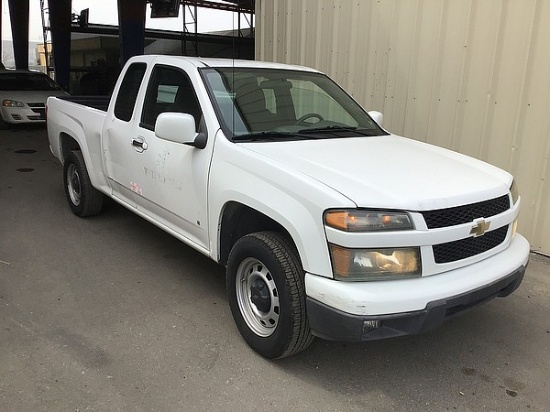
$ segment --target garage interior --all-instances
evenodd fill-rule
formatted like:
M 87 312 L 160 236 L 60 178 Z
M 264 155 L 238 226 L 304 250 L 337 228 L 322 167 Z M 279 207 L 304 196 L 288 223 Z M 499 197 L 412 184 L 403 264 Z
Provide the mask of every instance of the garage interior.
M 73 14 L 72 0 L 40 1 L 44 42 L 39 51 L 44 69 L 49 74 L 66 90 L 73 94 L 97 94 L 97 90 L 91 92 L 81 78 L 95 76 L 104 79 L 100 89 L 101 94 L 109 94 L 121 68 L 130 57 L 141 54 L 165 54 L 210 57 L 254 59 L 254 24 L 255 0 L 232 0 L 221 3 L 207 0 L 117 0 L 119 26 L 89 23 L 89 10 L 85 9 Z M 7 0 L 11 24 L 16 69 L 28 69 L 29 0 Z M 234 29 L 212 33 L 200 33 L 198 29 L 199 9 L 219 10 L 233 15 Z M 181 20 L 182 30 L 178 32 L 145 28 L 146 14 L 156 19 L 177 17 Z

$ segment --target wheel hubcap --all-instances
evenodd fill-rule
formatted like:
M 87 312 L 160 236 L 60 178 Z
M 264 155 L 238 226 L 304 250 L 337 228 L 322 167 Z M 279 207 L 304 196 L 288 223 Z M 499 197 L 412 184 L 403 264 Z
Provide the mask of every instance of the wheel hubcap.
M 269 293 L 267 284 L 261 279 L 256 279 L 250 287 L 251 302 L 256 306 L 259 311 L 264 312 L 268 312 L 271 307 L 271 298 Z
M 70 198 L 72 202 L 75 206 L 79 206 L 81 197 L 81 191 L 80 178 L 77 170 L 74 164 L 70 164 L 67 171 L 67 181 L 68 191 Z
M 254 258 L 246 258 L 239 266 L 236 279 L 236 291 L 237 299 L 240 311 L 247 325 L 253 332 L 262 337 L 268 337 L 274 332 L 278 324 L 280 308 L 279 303 L 279 294 L 273 278 L 268 268 L 261 262 Z

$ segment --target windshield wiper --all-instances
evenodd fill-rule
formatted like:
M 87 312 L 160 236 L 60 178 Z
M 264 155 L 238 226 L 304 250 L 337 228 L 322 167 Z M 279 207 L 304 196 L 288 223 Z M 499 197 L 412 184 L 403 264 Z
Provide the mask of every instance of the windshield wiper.
M 311 139 L 315 139 L 315 137 L 307 135 L 303 135 L 299 132 L 296 133 L 292 132 L 266 131 L 262 131 L 260 132 L 250 133 L 248 134 L 236 135 L 232 137 L 232 141 L 246 142 L 267 141 L 277 141 L 292 140 Z
M 297 133 L 308 134 L 312 134 L 328 132 L 349 132 L 354 133 L 361 136 L 372 136 L 379 135 L 379 131 L 371 129 L 352 127 L 354 126 L 342 126 L 332 125 L 330 126 L 321 127 L 313 128 L 308 128 L 300 129 Z

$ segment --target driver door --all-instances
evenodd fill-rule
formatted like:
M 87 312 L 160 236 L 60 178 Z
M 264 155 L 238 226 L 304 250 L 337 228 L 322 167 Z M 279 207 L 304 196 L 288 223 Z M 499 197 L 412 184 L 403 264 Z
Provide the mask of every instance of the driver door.
M 191 81 L 185 70 L 178 68 L 159 64 L 153 67 L 146 94 L 140 121 L 135 123 L 132 138 L 140 142 L 142 150 L 137 153 L 136 161 L 129 165 L 138 188 L 134 193 L 138 209 L 154 221 L 203 248 L 207 248 L 207 184 L 212 145 L 207 145 L 206 149 L 198 149 L 194 147 L 161 139 L 155 135 L 154 128 L 158 114 L 165 112 L 179 112 L 193 115 L 197 131 L 207 133 L 198 99 Z

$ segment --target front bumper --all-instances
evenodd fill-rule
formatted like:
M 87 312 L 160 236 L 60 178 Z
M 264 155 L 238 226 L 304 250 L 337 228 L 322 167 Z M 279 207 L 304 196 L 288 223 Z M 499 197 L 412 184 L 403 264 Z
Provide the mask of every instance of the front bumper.
M 506 249 L 484 260 L 443 273 L 412 279 L 371 282 L 343 282 L 306 273 L 305 278 L 308 316 L 313 333 L 317 336 L 332 340 L 355 341 L 377 339 L 417 333 L 432 329 L 448 319 L 497 296 L 506 296 L 514 291 L 521 282 L 528 263 L 530 250 L 529 243 L 521 235 L 517 234 Z
M 45 108 L 43 107 L 37 107 L 33 108 L 27 107 L 1 107 L 2 117 L 6 123 L 14 124 L 27 123 L 46 123 Z
M 496 297 L 504 297 L 509 295 L 518 288 L 522 281 L 527 266 L 522 266 L 505 278 L 482 288 L 460 295 L 435 301 L 429 303 L 424 310 L 389 315 L 359 316 L 346 313 L 330 307 L 307 297 L 307 309 L 310 326 L 314 335 L 324 339 L 352 342 L 382 339 L 425 332 L 434 329 L 450 318 L 457 316 L 478 305 L 486 302 Z

